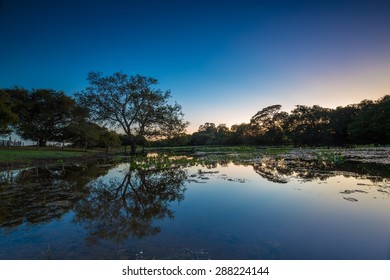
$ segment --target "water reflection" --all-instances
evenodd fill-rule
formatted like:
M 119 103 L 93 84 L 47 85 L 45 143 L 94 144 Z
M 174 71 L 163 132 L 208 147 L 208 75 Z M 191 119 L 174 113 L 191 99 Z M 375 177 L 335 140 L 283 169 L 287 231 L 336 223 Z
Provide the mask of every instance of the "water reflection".
M 338 176 L 351 177 L 359 179 L 368 179 L 374 183 L 388 182 L 390 178 L 390 172 L 387 166 L 379 164 L 357 163 L 348 162 L 341 165 L 325 167 L 315 161 L 293 160 L 289 160 L 270 158 L 263 158 L 260 162 L 248 164 L 253 166 L 254 171 L 262 177 L 272 182 L 285 184 L 288 183 L 291 178 L 297 178 L 303 181 L 308 182 L 315 180 L 319 180 L 324 181 L 332 177 Z
M 216 160 L 179 157 L 171 158 L 156 156 L 123 163 L 96 162 L 80 165 L 63 165 L 4 172 L 0 173 L 0 258 L 30 259 L 43 258 L 84 259 L 127 259 L 138 258 L 141 251 L 145 258 L 170 259 L 193 258 L 242 259 L 286 258 L 291 259 L 317 259 L 386 258 L 390 227 L 388 217 L 390 188 L 388 167 L 380 165 L 348 163 L 324 168 L 315 162 L 269 158 L 255 160 Z
M 102 238 L 118 240 L 124 239 L 130 235 L 139 236 L 154 235 L 161 230 L 158 226 L 153 225 L 153 221 L 165 218 L 173 218 L 173 213 L 169 206 L 170 202 L 183 200 L 186 182 L 196 181 L 193 174 L 189 179 L 185 168 L 194 165 L 199 165 L 211 169 L 228 166 L 233 161 L 225 160 L 211 161 L 193 160 L 189 163 L 179 157 L 181 164 L 171 165 L 173 161 L 156 159 L 150 164 L 142 166 L 128 163 L 121 164 L 119 168 L 126 170 L 108 178 L 103 176 L 110 172 L 115 165 L 110 162 L 91 162 L 80 165 L 68 165 L 48 166 L 26 169 L 0 172 L 0 227 L 11 228 L 26 223 L 37 223 L 46 222 L 59 217 L 73 209 L 76 216 L 74 220 L 78 223 L 85 223 L 91 235 Z M 389 184 L 390 172 L 386 165 L 355 163 L 351 162 L 336 166 L 330 166 L 325 168 L 314 161 L 274 159 L 276 158 L 264 158 L 257 162 L 250 162 L 234 161 L 235 165 L 252 166 L 255 173 L 271 182 L 285 184 L 293 178 L 297 178 L 305 182 L 317 180 L 324 181 L 332 177 L 339 176 L 367 179 L 381 187 L 378 191 L 385 194 L 390 194 Z M 198 182 L 206 183 L 207 176 L 200 176 Z M 239 180 L 245 183 L 245 178 Z M 156 168 L 157 165 L 163 168 Z
M 175 201 L 180 201 L 184 199 L 184 193 L 185 189 L 184 184 L 187 178 L 187 172 L 179 168 L 165 169 L 161 170 L 137 168 L 133 169 L 131 164 L 125 164 L 120 167 L 128 169 L 122 177 L 118 177 L 107 179 L 103 178 L 88 185 L 89 191 L 89 195 L 84 197 L 76 204 L 75 211 L 75 221 L 83 224 L 87 229 L 90 235 L 90 240 L 95 240 L 95 237 L 120 241 L 126 239 L 130 235 L 141 237 L 149 235 L 154 235 L 160 232 L 160 227 L 153 224 L 154 221 L 166 218 L 173 218 L 174 214 L 170 208 L 170 204 Z
M 18 170 L 5 171 L 0 173 L 0 227 L 12 228 L 25 223 L 31 224 L 51 221 L 53 219 L 58 218 L 72 209 L 76 201 L 77 201 L 88 193 L 88 189 L 85 188 L 86 183 L 94 179 L 107 173 L 113 165 L 100 165 L 95 162 L 91 162 L 80 165 L 69 165 L 47 166 Z

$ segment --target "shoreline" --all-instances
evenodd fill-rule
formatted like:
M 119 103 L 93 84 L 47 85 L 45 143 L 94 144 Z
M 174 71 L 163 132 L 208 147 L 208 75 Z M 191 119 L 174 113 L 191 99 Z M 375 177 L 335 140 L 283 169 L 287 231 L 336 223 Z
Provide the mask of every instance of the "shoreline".
M 124 156 L 123 152 L 112 152 L 107 154 L 102 151 L 96 151 L 64 150 L 64 151 L 51 148 L 41 148 L 41 150 L 25 148 L 26 149 L 14 149 L 0 149 L 0 171 L 13 170 L 23 168 L 35 167 L 48 165 L 65 164 L 72 164 L 94 160 L 112 158 L 118 156 Z M 318 161 L 320 157 L 331 157 L 335 156 L 340 157 L 345 161 L 365 163 L 371 163 L 385 165 L 390 165 L 390 147 L 334 148 L 323 148 L 319 147 L 313 148 L 295 148 L 287 149 L 284 147 L 272 147 L 271 149 L 277 152 L 271 155 L 267 153 L 267 147 L 261 147 L 261 149 L 257 149 L 253 147 L 257 151 L 251 152 L 261 157 L 268 157 L 280 159 L 284 159 L 288 161 L 298 160 L 309 161 Z M 201 153 L 205 156 L 214 153 L 211 151 L 200 152 L 204 147 L 196 147 L 197 153 Z M 165 149 L 174 151 L 176 149 L 167 147 Z M 210 149 L 210 147 L 205 146 L 206 151 Z M 12 153 L 14 157 L 6 157 Z M 152 152 L 154 148 L 149 148 Z M 239 156 L 240 152 L 235 155 Z M 220 148 L 215 147 L 216 150 Z

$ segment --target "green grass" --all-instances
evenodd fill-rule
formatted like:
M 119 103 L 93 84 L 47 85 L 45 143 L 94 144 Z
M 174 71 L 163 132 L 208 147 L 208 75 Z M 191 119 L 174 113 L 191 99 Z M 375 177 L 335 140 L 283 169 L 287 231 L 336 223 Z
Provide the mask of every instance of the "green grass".
M 67 158 L 85 156 L 86 154 L 85 152 L 79 149 L 66 149 L 64 150 L 52 148 L 41 148 L 37 149 L 36 147 L 12 147 L 11 149 L 5 148 L 0 148 L 0 163 L 10 163 L 15 162 L 26 163 L 30 162 L 34 160 L 39 160 L 50 159 L 48 160 L 57 159 L 65 159 Z

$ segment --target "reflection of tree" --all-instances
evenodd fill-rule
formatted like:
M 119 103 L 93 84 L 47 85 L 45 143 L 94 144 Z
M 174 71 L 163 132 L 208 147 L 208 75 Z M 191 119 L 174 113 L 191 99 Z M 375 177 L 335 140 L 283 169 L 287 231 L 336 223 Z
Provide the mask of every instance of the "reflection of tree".
M 173 211 L 169 208 L 169 204 L 174 201 L 181 201 L 184 197 L 184 184 L 187 178 L 187 172 L 179 168 L 173 168 L 160 170 L 135 168 L 130 168 L 123 178 L 116 178 L 107 180 L 102 179 L 90 184 L 90 194 L 79 202 L 76 206 L 76 221 L 85 224 L 91 235 L 99 238 L 110 239 L 118 241 L 125 239 L 131 234 L 140 237 L 157 234 L 161 229 L 153 224 L 156 219 L 173 218 Z
M 268 180 L 277 183 L 287 183 L 288 181 L 289 180 L 285 177 L 292 174 L 292 172 L 290 168 L 286 165 L 284 161 L 277 161 L 269 159 L 263 159 L 261 162 L 253 164 L 253 167 L 256 173 Z
M 25 222 L 34 223 L 49 221 L 54 218 L 58 218 L 73 208 L 74 203 L 82 197 L 86 195 L 87 191 L 85 185 L 91 180 L 106 173 L 110 167 L 106 165 L 105 167 L 97 166 L 95 162 L 91 162 L 80 165 L 68 165 L 46 166 L 26 169 L 1 172 L 0 179 L 0 227 L 15 227 Z
M 349 162 L 341 165 L 325 167 L 316 161 L 300 160 L 289 160 L 273 158 L 263 158 L 259 163 L 251 163 L 256 173 L 268 180 L 277 183 L 287 183 L 289 178 L 293 177 L 301 179 L 305 181 L 320 180 L 325 180 L 331 177 L 342 175 L 346 177 L 352 177 L 360 179 L 368 179 L 374 182 L 381 182 L 389 179 L 389 172 L 387 166 L 375 164 L 357 163 Z

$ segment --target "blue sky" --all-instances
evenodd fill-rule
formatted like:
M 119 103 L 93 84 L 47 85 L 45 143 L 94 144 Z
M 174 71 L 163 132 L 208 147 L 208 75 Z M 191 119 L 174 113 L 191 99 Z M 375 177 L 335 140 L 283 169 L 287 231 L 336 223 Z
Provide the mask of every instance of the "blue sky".
M 86 79 L 88 71 L 100 71 L 108 75 L 118 71 L 155 77 L 159 80 L 161 89 L 171 89 L 172 100 L 181 104 L 186 118 L 190 123 L 189 132 L 194 132 L 203 122 L 225 123 L 229 126 L 238 123 L 247 122 L 259 110 L 272 104 L 281 104 L 283 110 L 289 111 L 297 104 L 331 107 L 356 103 L 364 99 L 376 99 L 390 92 L 390 1 L 253 1 L 246 0 L 228 1 L 183 1 L 114 1 L 92 1 L 58 0 L 46 1 L 0 0 L 0 87 L 51 88 L 64 91 L 69 95 L 88 86 Z

